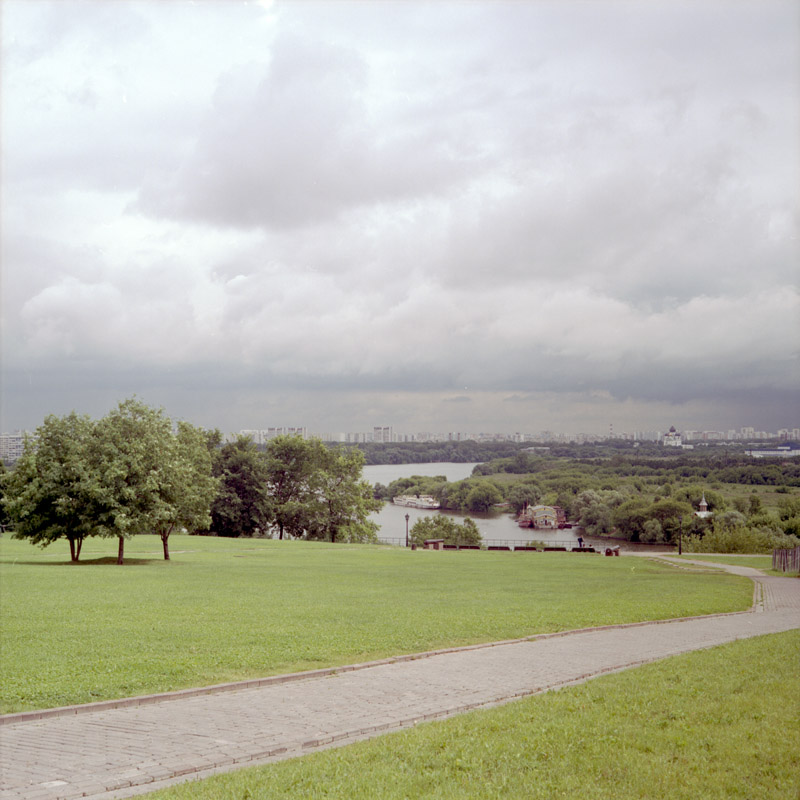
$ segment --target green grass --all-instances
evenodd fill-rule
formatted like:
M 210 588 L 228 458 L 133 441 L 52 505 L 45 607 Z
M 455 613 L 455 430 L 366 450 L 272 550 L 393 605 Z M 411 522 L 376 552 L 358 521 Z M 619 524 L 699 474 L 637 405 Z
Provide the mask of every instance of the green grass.
M 220 798 L 340 798 L 344 800 L 408 798 L 581 798 L 585 800 L 619 800 L 628 798 L 782 800 L 798 797 L 800 782 L 796 759 L 800 738 L 800 714 L 796 714 L 800 680 L 796 666 L 800 655 L 800 632 L 795 631 L 738 642 L 676 657 L 572 687 L 341 748 L 267 766 L 242 770 L 147 795 L 148 800 L 216 800 Z
M 685 559 L 698 560 L 759 569 L 764 570 L 770 570 L 772 565 L 772 555 L 724 555 L 702 554 L 688 554 L 681 557 Z
M 710 562 L 714 562 L 739 566 L 749 567 L 762 570 L 767 575 L 783 577 L 798 577 L 798 572 L 785 572 L 772 570 L 772 555 L 724 555 L 702 554 L 688 554 L 681 557 L 685 559 L 695 559 Z
M 2 657 L 0 661 L 0 707 L 4 713 L 148 693 L 368 660 L 391 655 L 597 625 L 746 609 L 752 601 L 751 581 L 719 573 L 692 572 L 643 558 L 604 558 L 563 553 L 415 552 L 387 547 L 172 536 L 173 561 L 163 562 L 157 537 L 137 537 L 127 544 L 126 566 L 114 565 L 114 541 L 88 541 L 79 565 L 68 564 L 65 544 L 44 551 L 3 536 L 0 540 L 0 622 L 2 626 Z

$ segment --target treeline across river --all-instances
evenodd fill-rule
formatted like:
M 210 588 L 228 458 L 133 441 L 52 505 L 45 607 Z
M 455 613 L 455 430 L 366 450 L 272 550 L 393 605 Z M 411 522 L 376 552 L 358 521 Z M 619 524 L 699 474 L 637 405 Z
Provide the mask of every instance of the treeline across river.
M 633 447 L 627 454 L 618 450 L 604 458 L 581 459 L 534 454 L 519 447 L 513 455 L 476 465 L 470 478 L 450 482 L 443 476 L 407 476 L 385 485 L 375 484 L 375 496 L 386 501 L 398 495 L 430 495 L 438 501 L 442 510 L 463 513 L 485 513 L 493 510 L 518 515 L 524 506 L 538 504 L 560 506 L 569 518 L 591 536 L 612 536 L 634 542 L 672 544 L 681 539 L 689 550 L 724 552 L 768 552 L 774 547 L 790 547 L 800 544 L 800 499 L 798 464 L 786 461 L 758 462 L 727 454 L 722 459 L 713 453 L 665 455 L 663 448 L 646 457 Z

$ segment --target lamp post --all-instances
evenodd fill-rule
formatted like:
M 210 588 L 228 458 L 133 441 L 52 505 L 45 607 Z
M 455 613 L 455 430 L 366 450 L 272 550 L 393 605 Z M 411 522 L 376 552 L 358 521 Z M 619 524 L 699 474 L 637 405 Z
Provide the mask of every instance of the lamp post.
M 682 515 L 679 515 L 679 555 L 682 555 Z
M 405 515 L 406 529 L 406 538 L 405 545 L 407 549 L 409 545 L 409 522 L 410 516 L 407 512 Z

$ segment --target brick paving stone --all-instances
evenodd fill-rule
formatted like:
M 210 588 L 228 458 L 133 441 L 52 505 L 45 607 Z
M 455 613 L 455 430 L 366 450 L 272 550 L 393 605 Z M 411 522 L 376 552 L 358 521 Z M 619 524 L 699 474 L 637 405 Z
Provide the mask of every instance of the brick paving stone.
M 0 725 L 0 796 L 1 800 L 128 797 L 173 782 L 200 777 L 248 764 L 289 757 L 480 707 L 485 707 L 658 659 L 739 639 L 800 627 L 800 580 L 768 577 L 743 567 L 732 567 L 731 571 L 750 576 L 761 586 L 762 601 L 754 612 L 585 630 L 382 663 L 288 682 L 186 695 L 176 699 L 58 715 Z

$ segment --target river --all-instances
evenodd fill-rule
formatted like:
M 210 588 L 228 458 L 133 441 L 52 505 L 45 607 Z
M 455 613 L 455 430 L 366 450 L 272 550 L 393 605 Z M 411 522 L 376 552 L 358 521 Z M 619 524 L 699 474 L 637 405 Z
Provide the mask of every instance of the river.
M 520 546 L 535 541 L 544 542 L 553 546 L 578 547 L 577 537 L 582 533 L 578 528 L 547 531 L 519 528 L 513 515 L 499 511 L 466 515 L 449 511 L 426 510 L 397 506 L 387 501 L 381 510 L 370 515 L 370 519 L 376 522 L 380 528 L 378 536 L 381 541 L 399 545 L 405 543 L 407 513 L 409 531 L 419 517 L 446 514 L 460 521 L 466 516 L 470 516 L 479 528 L 484 543 L 492 545 Z M 442 475 L 451 483 L 471 476 L 476 463 L 436 463 L 385 465 L 371 465 L 363 467 L 363 478 L 371 484 L 380 483 L 387 486 L 396 479 L 416 475 L 430 477 Z M 607 547 L 619 545 L 622 551 L 643 550 L 652 550 L 654 546 L 585 536 L 583 544 L 603 550 Z M 661 545 L 660 550 L 671 549 Z

